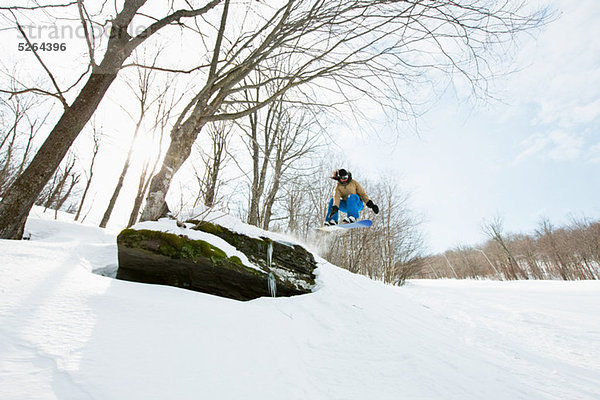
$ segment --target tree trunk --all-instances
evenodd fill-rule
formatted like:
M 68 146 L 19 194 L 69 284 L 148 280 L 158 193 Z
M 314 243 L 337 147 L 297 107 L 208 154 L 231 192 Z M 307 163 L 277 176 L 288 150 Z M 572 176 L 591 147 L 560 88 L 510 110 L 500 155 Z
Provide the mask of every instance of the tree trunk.
M 259 160 L 260 154 L 257 135 L 258 133 L 258 113 L 254 113 L 249 116 L 250 124 L 250 142 L 251 149 L 253 178 L 251 184 L 251 188 L 249 209 L 247 223 L 251 225 L 258 226 L 258 202 L 261 195 L 259 191 Z
M 90 174 L 90 178 L 87 181 L 86 186 L 83 193 L 82 198 L 75 217 L 73 220 L 78 221 L 79 218 L 88 192 L 91 185 L 93 174 Z
M 144 197 L 148 189 L 151 182 L 151 179 L 155 172 L 162 153 L 162 145 L 165 125 L 161 121 L 161 125 L 159 141 L 159 145 L 156 158 L 150 170 L 150 160 L 147 160 L 145 164 L 139 180 L 138 191 L 135 200 L 133 208 L 131 212 L 127 227 L 131 227 L 137 222 L 142 205 L 144 201 Z M 168 112 L 165 116 L 169 116 Z
M 220 159 L 215 158 L 208 177 L 208 184 L 205 195 L 205 199 L 204 203 L 208 208 L 213 207 L 215 203 L 216 191 L 218 180 L 218 176 L 221 168 L 220 163 Z
M 253 180 L 252 182 L 250 207 L 248 219 L 248 224 L 260 226 L 260 203 L 264 193 L 267 177 L 268 167 L 275 140 L 277 135 L 269 124 L 273 115 L 272 110 L 269 108 L 264 126 L 264 148 L 261 147 L 258 141 L 258 116 L 256 115 L 255 123 L 252 129 L 252 138 Z
M 137 124 L 135 132 L 130 144 L 129 150 L 120 176 L 108 206 L 99 225 L 102 228 L 106 228 L 108 222 L 114 209 L 117 199 L 123 186 L 124 180 L 128 171 L 130 164 L 135 142 L 139 132 L 139 130 L 143 116 L 143 111 L 140 119 Z
M 99 140 L 98 140 L 95 128 L 94 129 L 94 138 L 95 146 L 94 144 L 93 154 L 90 165 L 90 173 L 88 178 L 86 184 L 79 206 L 74 220 L 78 221 L 91 184 L 93 178 L 94 172 L 94 167 L 95 161 L 99 151 Z
M 272 216 L 272 208 L 276 199 L 276 195 L 278 190 L 279 182 L 273 184 L 274 185 L 272 189 L 267 196 L 264 208 L 263 227 L 264 230 L 268 230 Z
M 283 161 L 278 157 L 274 170 L 273 183 L 268 194 L 267 195 L 264 206 L 263 229 L 268 230 L 270 223 L 272 215 L 272 209 L 275 202 L 280 185 L 283 166 Z
M 140 209 L 144 199 L 144 195 L 148 187 L 149 182 L 145 179 L 148 174 L 149 166 L 149 162 L 146 162 L 141 175 L 139 179 L 138 189 L 134 203 L 134 205 L 130 215 L 127 227 L 133 226 L 137 221 Z
M 203 122 L 196 124 L 191 117 L 175 132 L 171 136 L 171 142 L 167 151 L 160 171 L 152 178 L 144 209 L 140 221 L 154 221 L 161 217 L 165 216 L 168 211 L 168 206 L 165 199 L 173 177 L 190 155 L 193 144 L 205 123 Z
M 226 138 L 223 136 L 215 136 L 213 139 L 213 145 L 212 164 L 209 165 L 210 159 L 207 163 L 208 170 L 206 176 L 206 188 L 204 198 L 204 205 L 210 208 L 214 206 L 216 199 L 219 174 L 222 168 L 223 155 L 226 145 Z
M 92 115 L 109 87 L 117 76 L 116 72 L 111 74 L 105 74 L 93 73 L 74 102 L 64 113 L 29 165 L 13 184 L 0 205 L 0 238 L 7 239 L 21 239 L 27 217 L 35 201 L 52 175 L 56 170 L 72 144 Z
M 66 201 L 70 196 L 73 189 L 78 182 L 79 181 L 78 176 L 74 175 L 70 175 L 71 177 L 71 183 L 67 191 L 63 196 L 59 198 L 56 205 L 55 210 L 56 213 L 60 210 Z
M 116 186 L 107 208 L 99 225 L 102 228 L 106 228 L 108 222 L 114 209 L 115 204 L 118 197 L 123 186 L 124 180 L 128 170 L 130 164 L 131 148 L 127 158 Z

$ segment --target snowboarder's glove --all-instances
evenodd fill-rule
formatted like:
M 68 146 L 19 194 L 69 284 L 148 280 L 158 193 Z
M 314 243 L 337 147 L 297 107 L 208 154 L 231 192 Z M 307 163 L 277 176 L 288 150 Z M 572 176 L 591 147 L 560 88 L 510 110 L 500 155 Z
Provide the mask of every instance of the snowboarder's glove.
M 332 205 L 331 210 L 325 219 L 325 220 L 329 221 L 335 214 L 339 210 L 338 206 L 333 206 Z
M 329 213 L 327 220 L 328 219 L 329 219 L 333 217 L 338 211 L 339 210 L 338 206 L 334 205 L 333 205 L 331 209 L 330 215 Z
M 370 200 L 366 203 L 366 206 L 372 209 L 375 214 L 378 214 L 379 212 L 379 207 Z

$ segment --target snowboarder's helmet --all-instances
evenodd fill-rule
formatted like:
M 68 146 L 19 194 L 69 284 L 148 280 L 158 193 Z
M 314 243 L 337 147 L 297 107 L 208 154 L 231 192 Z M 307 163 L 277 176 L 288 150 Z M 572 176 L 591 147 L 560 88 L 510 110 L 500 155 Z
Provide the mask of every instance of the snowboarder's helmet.
M 340 179 L 341 180 L 347 180 L 349 178 L 349 174 L 347 170 L 343 169 L 339 169 L 341 170 L 338 170 L 338 176 Z

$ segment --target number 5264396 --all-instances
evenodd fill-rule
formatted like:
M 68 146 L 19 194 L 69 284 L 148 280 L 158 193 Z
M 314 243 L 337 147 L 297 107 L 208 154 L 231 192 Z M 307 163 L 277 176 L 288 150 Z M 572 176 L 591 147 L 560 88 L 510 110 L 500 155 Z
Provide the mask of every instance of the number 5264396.
M 41 43 L 18 43 L 18 50 L 21 51 L 66 51 L 66 43 L 59 43 L 43 42 Z

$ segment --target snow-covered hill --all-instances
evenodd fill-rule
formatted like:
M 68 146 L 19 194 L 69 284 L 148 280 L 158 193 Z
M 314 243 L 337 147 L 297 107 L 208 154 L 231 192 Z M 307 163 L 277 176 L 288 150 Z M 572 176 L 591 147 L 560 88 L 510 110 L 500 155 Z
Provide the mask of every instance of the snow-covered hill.
M 0 399 L 97 399 L 101 400 L 168 399 L 578 399 L 600 399 L 600 282 L 527 282 L 413 281 L 403 288 L 390 287 L 350 273 L 319 259 L 317 292 L 292 298 L 263 298 L 246 303 L 174 288 L 119 281 L 94 274 L 91 270 L 116 266 L 115 234 L 97 228 L 30 217 L 27 229 L 33 233 L 30 241 L 0 241 Z

